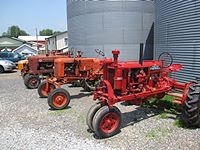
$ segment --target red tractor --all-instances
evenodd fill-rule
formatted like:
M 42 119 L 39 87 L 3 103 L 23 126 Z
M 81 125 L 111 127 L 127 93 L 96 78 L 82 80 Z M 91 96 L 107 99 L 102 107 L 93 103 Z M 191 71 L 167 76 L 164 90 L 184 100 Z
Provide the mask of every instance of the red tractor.
M 71 57 L 71 53 L 69 52 L 65 54 L 61 53 L 57 53 L 49 55 L 42 55 L 32 56 L 28 57 L 28 61 L 26 62 L 21 62 L 24 64 L 20 64 L 17 66 L 24 66 L 19 68 L 21 68 L 21 74 L 24 80 L 24 84 L 25 84 L 27 88 L 32 89 L 36 89 L 39 85 L 41 81 L 41 79 L 43 79 L 47 76 L 52 76 L 53 72 L 54 60 L 57 58 L 67 58 Z M 78 52 L 77 56 L 81 55 L 80 54 L 80 52 Z
M 163 98 L 167 93 L 173 89 L 178 89 L 183 91 L 182 95 L 178 96 L 174 100 L 175 103 L 182 105 L 186 119 L 189 124 L 193 126 L 200 125 L 200 101 L 199 97 L 200 91 L 200 80 L 193 83 L 185 83 L 187 84 L 180 83 L 175 79 L 175 75 L 177 71 L 181 70 L 182 65 L 178 64 L 172 64 L 172 56 L 168 53 L 164 53 L 160 55 L 159 60 L 146 61 L 142 61 L 143 46 L 141 44 L 140 56 L 140 60 L 131 62 L 118 62 L 118 56 L 121 51 L 115 50 L 112 51 L 114 59 L 114 61 L 105 59 L 103 63 L 103 79 L 98 86 L 94 92 L 93 100 L 98 100 L 98 102 L 90 108 L 88 112 L 86 121 L 89 128 L 92 131 L 100 138 L 106 138 L 114 135 L 118 133 L 120 129 L 121 121 L 121 113 L 119 109 L 114 105 L 119 102 L 130 102 L 136 105 L 140 104 L 146 101 L 151 97 L 159 99 Z M 174 78 L 167 77 L 169 73 L 174 74 Z
M 61 85 L 71 83 L 75 81 L 80 80 L 82 81 L 82 85 L 86 90 L 91 91 L 89 90 L 94 90 L 94 88 L 97 83 L 101 78 L 103 73 L 102 71 L 102 67 L 98 58 L 58 58 L 54 60 L 54 73 L 53 77 L 49 78 L 45 78 L 47 79 L 41 83 L 38 88 L 38 93 L 41 98 L 49 97 L 48 98 L 48 103 L 51 108 L 54 109 L 58 110 L 59 109 L 63 109 L 67 107 L 70 101 L 70 96 L 68 91 L 62 88 L 61 89 Z M 99 54 L 104 55 L 102 51 L 97 51 Z

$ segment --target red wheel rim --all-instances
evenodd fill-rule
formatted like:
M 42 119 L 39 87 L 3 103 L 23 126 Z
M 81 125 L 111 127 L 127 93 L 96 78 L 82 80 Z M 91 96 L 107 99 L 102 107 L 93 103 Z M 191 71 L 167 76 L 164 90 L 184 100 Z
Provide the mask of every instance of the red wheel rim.
M 41 91 L 42 95 L 47 96 L 49 96 L 47 95 L 55 89 L 52 85 L 49 85 L 49 87 L 46 91 L 46 85 L 44 85 L 41 89 Z
M 65 94 L 61 93 L 57 92 L 59 93 L 54 94 L 52 98 L 53 100 L 53 105 L 58 108 L 65 106 L 68 100 Z
M 29 82 L 31 86 L 33 86 L 37 85 L 37 79 L 33 78 L 32 80 L 31 78 Z
M 100 123 L 100 129 L 105 133 L 110 133 L 116 130 L 119 124 L 119 118 L 117 114 L 113 112 L 109 112 L 111 113 L 106 114 L 102 119 Z

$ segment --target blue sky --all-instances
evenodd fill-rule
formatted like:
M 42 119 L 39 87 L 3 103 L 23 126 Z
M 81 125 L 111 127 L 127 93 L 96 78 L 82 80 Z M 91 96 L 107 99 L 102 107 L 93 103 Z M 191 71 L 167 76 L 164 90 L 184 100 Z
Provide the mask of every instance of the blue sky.
M 43 29 L 48 28 L 58 31 L 63 31 L 67 30 L 67 25 L 66 4 L 66 0 L 0 0 L 0 36 L 1 36 L 3 32 L 7 31 L 8 26 L 17 25 L 23 30 L 24 30 L 31 35 L 35 35 L 36 33 L 36 29 L 37 27 L 38 31 Z

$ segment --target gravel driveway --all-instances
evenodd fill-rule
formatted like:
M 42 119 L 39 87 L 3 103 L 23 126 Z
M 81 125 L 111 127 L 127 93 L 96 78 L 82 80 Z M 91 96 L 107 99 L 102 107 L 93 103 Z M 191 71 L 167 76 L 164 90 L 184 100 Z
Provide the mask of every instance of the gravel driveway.
M 87 132 L 87 126 L 85 122 L 87 112 L 93 103 L 91 93 L 85 92 L 79 87 L 65 87 L 70 93 L 71 97 L 71 101 L 70 105 L 66 110 L 56 111 L 49 110 L 46 99 L 39 98 L 36 90 L 30 90 L 25 88 L 23 81 L 18 72 L 11 73 L 6 73 L 0 74 L 0 130 L 1 134 L 0 139 L 0 146 L 2 150 L 13 149 L 69 149 L 92 149 L 106 150 L 113 149 L 138 149 L 147 149 L 145 150 L 153 149 L 157 150 L 172 149 L 176 150 L 181 149 L 196 150 L 200 149 L 200 129 L 187 129 L 178 127 L 175 125 L 176 115 L 169 114 L 163 119 L 161 116 L 160 112 L 154 109 L 144 108 L 133 106 L 125 106 L 121 104 L 116 105 L 121 109 L 123 119 L 121 132 L 115 136 L 107 139 L 96 139 L 92 133 Z

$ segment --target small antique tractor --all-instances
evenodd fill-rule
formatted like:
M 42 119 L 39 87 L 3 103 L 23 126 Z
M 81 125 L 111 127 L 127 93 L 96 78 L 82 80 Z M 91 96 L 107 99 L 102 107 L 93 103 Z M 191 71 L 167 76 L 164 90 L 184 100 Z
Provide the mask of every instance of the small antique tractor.
M 70 101 L 70 96 L 68 91 L 62 88 L 61 89 L 61 85 L 70 83 L 75 81 L 80 80 L 84 89 L 89 90 L 87 91 L 93 90 L 96 85 L 101 78 L 103 73 L 102 71 L 102 67 L 98 58 L 58 58 L 54 60 L 54 73 L 53 77 L 49 78 L 47 77 L 45 81 L 41 82 L 38 88 L 38 93 L 41 98 L 49 97 L 48 98 L 48 105 L 53 109 L 63 109 L 67 107 Z M 98 51 L 96 52 L 102 54 L 102 51 Z
M 23 76 L 23 72 L 25 67 L 28 63 L 28 60 L 26 59 L 24 60 L 22 60 L 18 62 L 18 70 L 20 71 L 22 76 Z
M 34 89 L 38 87 L 41 81 L 41 79 L 43 79 L 47 76 L 52 76 L 53 72 L 54 60 L 57 58 L 67 58 L 71 57 L 70 53 L 66 53 L 68 54 L 64 54 L 44 55 L 30 56 L 27 61 L 21 62 L 18 65 L 18 67 L 21 72 L 21 74 L 24 80 L 24 84 L 25 84 L 27 88 L 32 89 Z
M 175 103 L 181 105 L 184 111 L 183 111 L 187 121 L 191 126 L 200 126 L 200 80 L 193 83 L 180 83 L 175 79 L 175 75 L 177 71 L 181 70 L 182 65 L 178 64 L 172 64 L 173 59 L 169 53 L 164 53 L 160 55 L 159 60 L 152 60 L 150 61 L 142 60 L 143 47 L 141 44 L 140 57 L 139 61 L 129 62 L 118 62 L 118 56 L 120 52 L 119 50 L 112 50 L 114 61 L 105 59 L 103 63 L 103 80 L 99 84 L 94 93 L 93 99 L 99 101 L 89 109 L 86 120 L 88 126 L 90 130 L 94 132 L 98 137 L 102 138 L 106 138 L 114 135 L 118 133 L 120 129 L 121 121 L 121 113 L 119 109 L 114 105 L 119 102 L 130 102 L 136 105 L 140 104 L 146 101 L 151 97 L 157 98 L 158 100 L 164 97 L 167 93 L 173 89 L 178 89 L 182 91 L 182 94 L 176 97 L 174 100 Z M 175 74 L 173 78 L 168 77 L 168 73 Z M 164 58 L 169 58 L 165 60 Z

